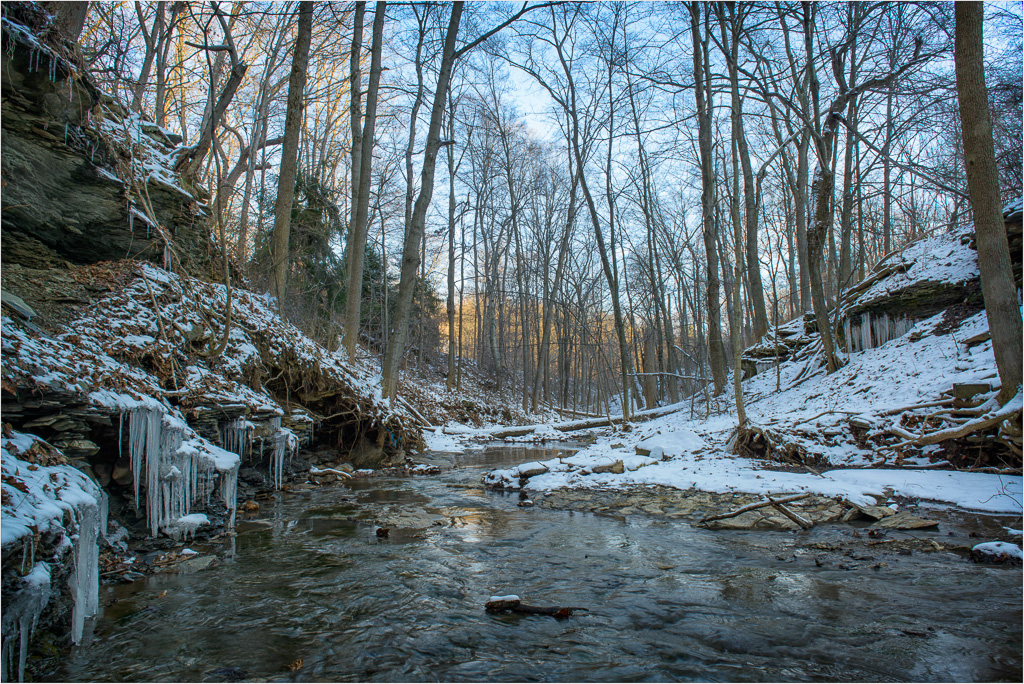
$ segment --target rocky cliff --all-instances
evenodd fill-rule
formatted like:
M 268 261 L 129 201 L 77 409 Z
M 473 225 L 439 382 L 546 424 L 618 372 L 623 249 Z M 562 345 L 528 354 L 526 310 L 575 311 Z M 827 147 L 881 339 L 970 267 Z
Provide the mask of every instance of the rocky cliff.
M 172 242 L 183 266 L 198 273 L 211 255 L 204 205 L 176 185 L 173 178 L 155 170 L 163 157 L 173 154 L 175 137 L 134 115 L 98 88 L 75 62 L 75 47 L 46 32 L 49 16 L 31 3 L 3 3 L 0 61 L 2 78 L 2 263 L 42 269 L 65 261 L 77 264 L 128 258 L 163 261 L 168 240 Z

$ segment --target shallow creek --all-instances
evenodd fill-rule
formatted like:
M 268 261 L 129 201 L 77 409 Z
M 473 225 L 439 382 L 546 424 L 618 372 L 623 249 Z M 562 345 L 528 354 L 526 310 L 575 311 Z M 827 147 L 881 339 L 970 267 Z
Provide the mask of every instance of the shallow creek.
M 218 565 L 198 573 L 158 575 L 130 584 L 101 588 L 102 613 L 54 679 L 69 681 L 125 680 L 144 681 L 453 681 L 457 680 L 696 681 L 1021 681 L 1021 567 L 979 566 L 949 552 L 886 557 L 883 568 L 845 571 L 800 553 L 795 532 L 709 532 L 681 522 L 518 507 L 518 496 L 484 491 L 479 477 L 490 468 L 552 457 L 558 449 L 496 447 L 460 456 L 433 455 L 430 460 L 445 466 L 442 474 L 412 478 L 375 478 L 278 495 L 253 518 L 239 521 L 237 536 L 221 545 L 192 547 L 222 556 Z M 588 607 L 566 621 L 540 616 L 486 614 L 482 606 L 489 596 L 514 593 L 530 604 Z M 377 538 L 375 525 L 390 527 L 389 538 Z

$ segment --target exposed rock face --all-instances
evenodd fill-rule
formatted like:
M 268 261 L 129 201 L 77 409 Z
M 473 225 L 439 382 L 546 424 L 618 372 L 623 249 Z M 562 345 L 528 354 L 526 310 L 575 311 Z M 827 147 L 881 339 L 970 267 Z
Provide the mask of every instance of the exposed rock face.
M 2 77 L 2 205 L 3 261 L 41 269 L 66 261 L 80 264 L 133 257 L 162 261 L 164 248 L 158 232 L 148 227 L 131 201 L 132 155 L 136 151 L 115 140 L 101 125 L 128 119 L 126 111 L 99 90 L 58 48 L 47 45 L 22 22 L 38 17 L 39 10 L 17 3 L 4 3 L 0 57 Z M 150 177 L 145 182 L 157 219 L 173 238 L 183 262 L 195 271 L 207 259 L 209 247 L 203 209 L 187 194 Z M 141 126 L 142 146 L 170 152 L 167 139 L 152 126 Z M 69 56 L 74 48 L 66 45 Z

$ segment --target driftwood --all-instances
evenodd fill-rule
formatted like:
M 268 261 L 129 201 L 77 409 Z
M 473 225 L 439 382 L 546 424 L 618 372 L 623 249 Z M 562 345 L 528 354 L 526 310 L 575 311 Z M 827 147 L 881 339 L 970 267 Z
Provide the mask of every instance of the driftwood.
M 588 608 L 574 607 L 546 606 L 534 606 L 523 604 L 519 597 L 499 597 L 485 603 L 486 612 L 509 612 L 525 614 L 535 614 L 551 616 L 557 619 L 566 619 L 577 611 L 588 611 Z
M 810 493 L 795 495 L 780 499 L 773 499 L 769 496 L 766 501 L 757 502 L 740 507 L 732 511 L 707 517 L 699 521 L 701 524 L 724 519 L 732 518 L 753 510 L 769 506 L 773 506 L 777 508 L 784 504 L 810 497 Z M 808 523 L 804 519 L 804 523 Z

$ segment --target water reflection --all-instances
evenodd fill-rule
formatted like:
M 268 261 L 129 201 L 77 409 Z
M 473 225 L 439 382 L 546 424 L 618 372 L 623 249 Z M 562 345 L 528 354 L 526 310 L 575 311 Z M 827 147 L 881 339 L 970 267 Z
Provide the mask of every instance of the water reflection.
M 75 650 L 55 680 L 214 681 L 243 672 L 246 678 L 307 681 L 546 680 L 550 681 L 813 680 L 1021 680 L 1020 570 L 976 567 L 940 553 L 892 564 L 884 570 L 853 573 L 817 567 L 811 558 L 780 560 L 771 547 L 792 538 L 786 535 L 707 532 L 681 523 L 517 507 L 518 497 L 484 492 L 478 478 L 488 468 L 544 458 L 567 449 L 514 447 L 437 458 L 451 468 L 441 475 L 411 479 L 373 479 L 279 498 L 242 526 L 220 565 L 195 576 L 160 575 L 136 584 L 104 588 L 105 609 L 94 626 L 92 645 Z M 490 594 L 516 593 L 532 603 L 589 607 L 567 622 L 532 616 L 486 614 L 481 607 Z M 388 539 L 376 538 L 374 527 L 385 522 L 396 523 Z M 287 666 L 302 658 L 303 667 L 293 672 Z

